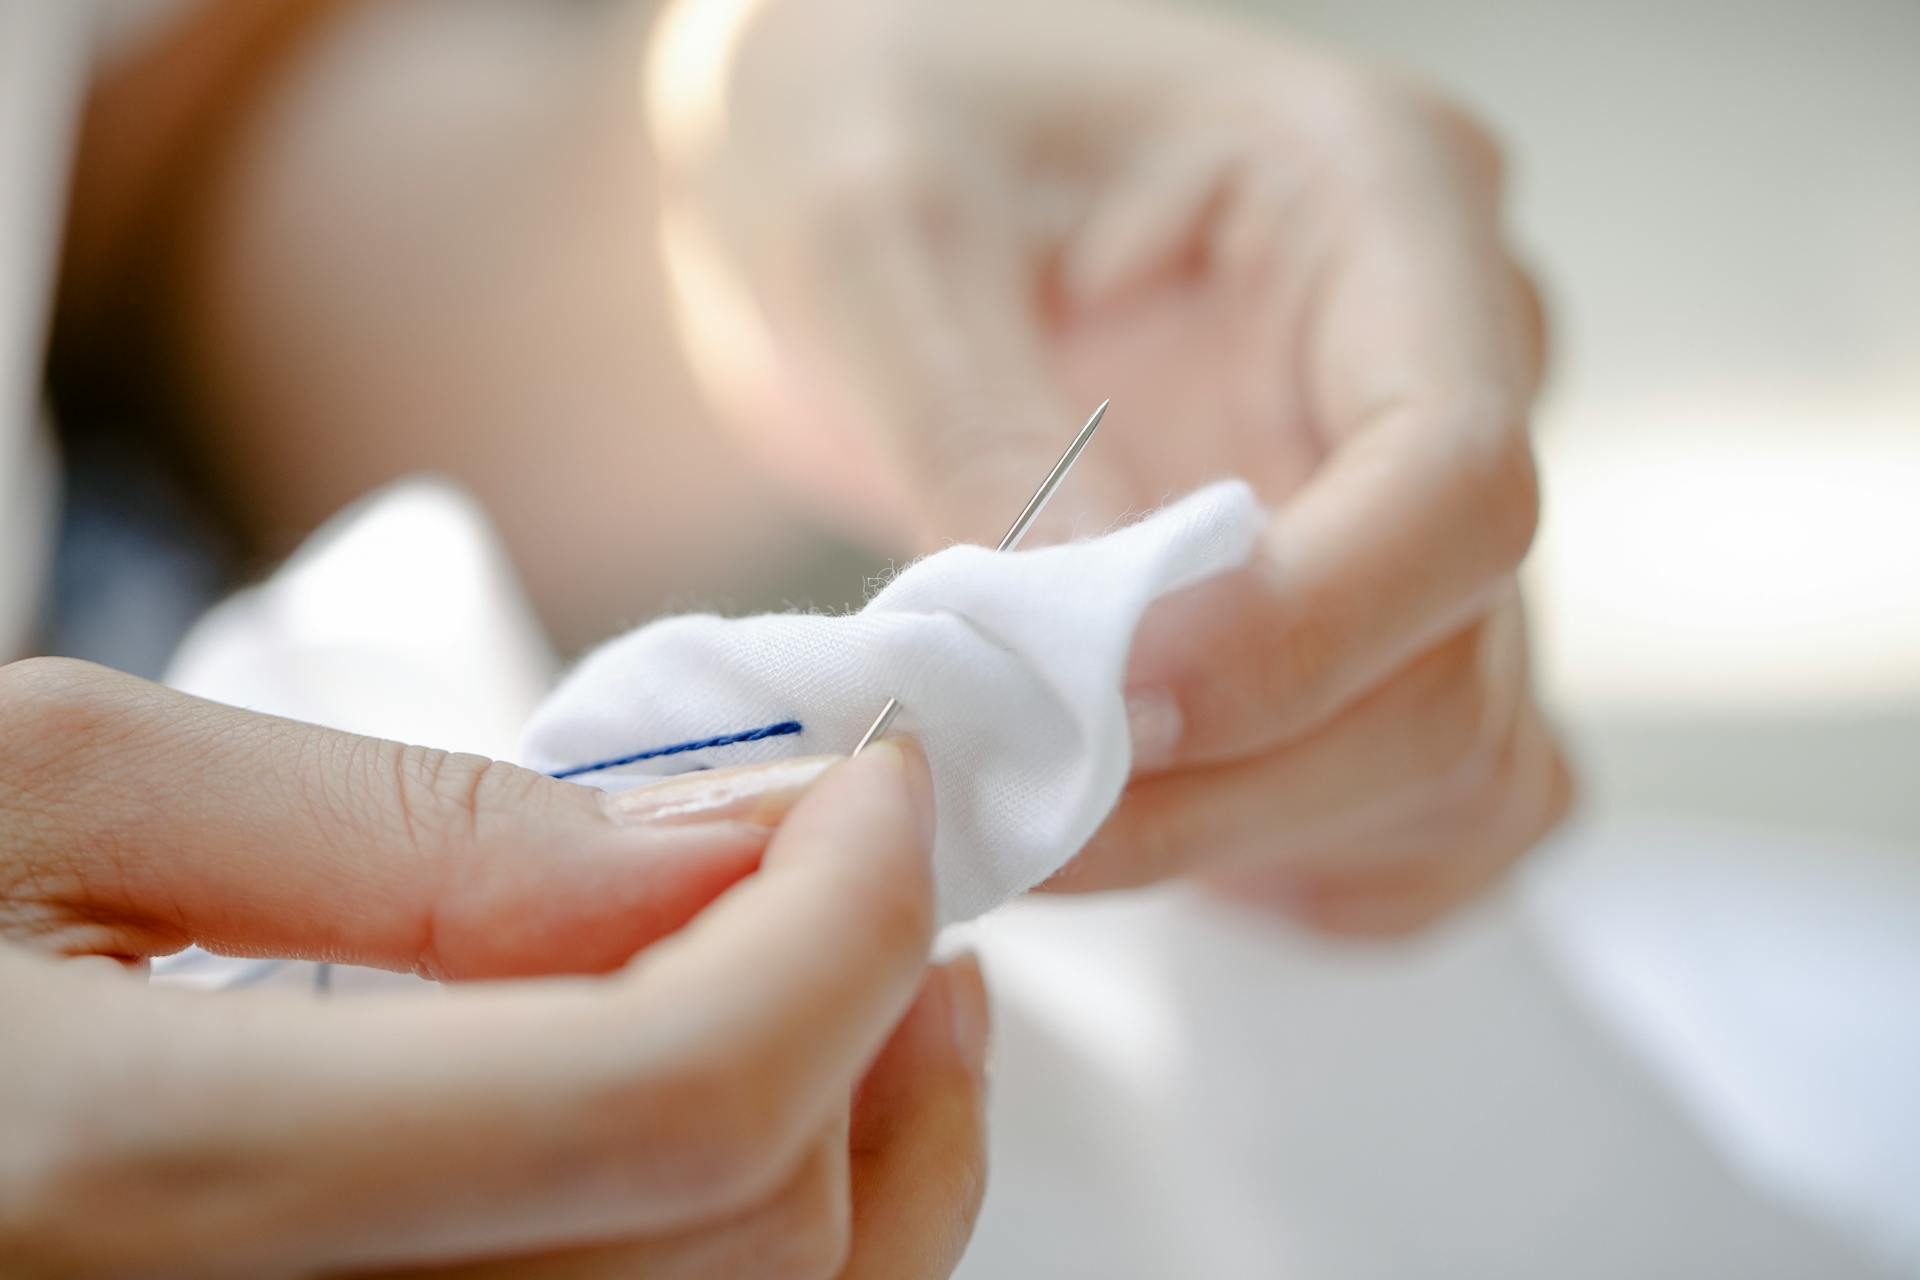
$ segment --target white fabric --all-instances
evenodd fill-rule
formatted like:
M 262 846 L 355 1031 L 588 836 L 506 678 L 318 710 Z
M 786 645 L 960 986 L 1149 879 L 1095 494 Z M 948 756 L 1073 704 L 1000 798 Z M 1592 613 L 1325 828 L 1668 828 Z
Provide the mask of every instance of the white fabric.
M 588 780 L 607 785 L 712 766 L 850 749 L 890 695 L 904 705 L 897 726 L 922 741 L 932 767 L 938 820 L 934 867 L 939 916 L 945 923 L 977 916 L 1046 878 L 1088 839 L 1115 804 L 1131 767 L 1122 679 L 1135 628 L 1148 606 L 1162 596 L 1244 564 L 1264 516 L 1250 488 L 1223 481 L 1102 538 L 1005 554 L 973 546 L 954 546 L 909 566 L 855 616 L 771 615 L 729 620 L 706 615 L 669 618 L 612 641 L 588 657 L 529 723 L 522 759 L 548 772 L 793 719 L 805 726 L 799 734 L 652 760 Z
M 1920 937 L 1920 876 L 1827 837 L 1785 843 L 1750 832 L 1689 830 L 1666 821 L 1588 826 L 1536 860 L 1517 886 L 1435 937 L 1392 949 L 1326 946 L 1186 893 L 1024 899 L 971 926 L 994 992 L 993 1178 L 962 1277 L 1135 1280 L 1194 1274 L 1211 1280 L 1437 1278 L 1684 1276 L 1842 1280 L 1920 1273 L 1920 1241 L 1912 1212 L 1912 940 Z M 208 697 L 450 748 L 502 752 L 551 679 L 522 595 L 476 507 L 404 485 L 330 524 L 248 607 L 219 609 L 202 622 L 173 676 Z M 157 982 L 309 986 L 312 966 L 190 955 L 154 965 Z M 416 979 L 339 966 L 330 991 L 345 1000 Z M 1724 1082 L 1729 1061 L 1745 1072 L 1737 1108 L 1708 1107 L 1704 1082 Z M 1808 991 L 1829 999 L 1829 1014 L 1809 1019 Z M 1773 953 L 1784 946 L 1798 969 L 1783 975 Z
M 559 666 L 513 574 L 507 553 L 472 495 L 436 477 L 416 477 L 390 485 L 332 517 L 265 583 L 242 590 L 208 612 L 176 649 L 165 682 L 196 696 L 363 734 L 499 756 L 509 754 L 529 711 L 552 685 Z

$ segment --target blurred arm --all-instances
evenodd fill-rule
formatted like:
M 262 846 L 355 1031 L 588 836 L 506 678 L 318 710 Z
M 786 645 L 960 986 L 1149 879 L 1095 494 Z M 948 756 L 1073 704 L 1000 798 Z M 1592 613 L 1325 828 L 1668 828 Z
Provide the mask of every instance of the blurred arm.
M 565 642 L 587 637 L 675 592 L 738 589 L 777 537 L 792 542 L 786 522 L 712 433 L 671 324 L 659 255 L 654 172 L 635 79 L 652 7 L 423 0 L 359 6 L 342 0 L 224 0 L 199 6 L 102 81 L 88 110 L 63 275 L 61 349 L 69 385 L 133 387 L 114 414 L 151 416 L 155 403 L 259 551 L 277 552 L 339 506 L 407 470 L 436 469 L 473 488 L 497 519 L 543 613 Z

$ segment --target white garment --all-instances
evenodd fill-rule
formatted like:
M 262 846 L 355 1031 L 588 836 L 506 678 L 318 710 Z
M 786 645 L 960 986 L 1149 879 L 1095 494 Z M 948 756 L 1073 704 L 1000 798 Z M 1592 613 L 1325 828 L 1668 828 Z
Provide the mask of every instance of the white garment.
M 896 725 L 922 741 L 932 766 L 938 823 L 934 863 L 937 903 L 943 924 L 975 917 L 1048 877 L 1092 835 L 1117 801 L 1131 767 L 1122 681 L 1134 632 L 1146 608 L 1161 596 L 1243 565 L 1264 517 L 1248 485 L 1235 481 L 1209 486 L 1133 525 L 1095 539 L 1011 554 L 957 545 L 911 565 L 855 616 L 770 615 L 730 620 L 707 615 L 668 618 L 615 640 L 590 655 L 533 717 L 525 737 L 524 762 L 548 772 L 793 720 L 804 727 L 796 734 L 649 760 L 592 778 L 603 786 L 706 767 L 850 749 L 890 695 L 905 707 Z
M 494 756 L 508 754 L 530 710 L 551 687 L 559 666 L 511 569 L 507 553 L 473 496 L 437 477 L 413 477 L 376 492 L 328 520 L 264 583 L 241 590 L 208 612 L 176 649 L 165 683 L 197 696 L 366 735 L 448 746 Z

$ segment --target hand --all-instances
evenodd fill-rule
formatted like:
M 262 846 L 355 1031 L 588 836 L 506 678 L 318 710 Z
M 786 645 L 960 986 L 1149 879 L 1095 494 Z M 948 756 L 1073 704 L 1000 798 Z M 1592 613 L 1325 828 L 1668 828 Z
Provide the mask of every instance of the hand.
M 724 126 L 703 131 L 672 115 L 674 92 L 651 93 L 669 184 L 668 204 L 696 364 L 703 336 L 740 330 L 739 289 L 764 319 L 766 341 L 726 347 L 727 395 L 750 445 L 818 506 L 929 547 L 954 536 L 992 541 L 1094 402 L 1111 395 L 1115 410 L 1047 517 L 1055 533 L 1092 530 L 1222 473 L 1249 477 L 1276 513 L 1249 569 L 1163 605 L 1147 622 L 1130 676 L 1139 775 L 1109 824 L 1053 887 L 1097 890 L 1197 872 L 1332 931 L 1393 932 L 1423 924 L 1491 882 L 1565 812 L 1569 776 L 1532 696 L 1515 571 L 1533 535 L 1538 495 L 1526 425 L 1542 366 L 1542 315 L 1502 236 L 1496 148 L 1460 112 L 1425 91 L 1218 17 L 1122 1 L 764 0 L 724 76 Z M 670 21 L 651 65 L 677 46 Z
M 924 973 L 931 928 L 929 784 L 917 752 L 884 744 L 826 772 L 768 837 L 808 767 L 782 764 L 763 788 L 736 779 L 729 808 L 711 804 L 721 787 L 667 813 L 483 760 L 385 743 L 215 706 L 84 664 L 39 660 L 0 669 L 0 1017 L 15 1030 L 0 1053 L 0 1253 L 31 1273 L 247 1275 L 434 1268 L 433 1274 L 944 1276 L 959 1258 L 980 1196 L 984 992 L 970 964 Z M 275 989 L 207 995 L 146 987 L 113 970 L 190 942 L 247 954 L 328 957 L 458 978 L 612 971 L 604 975 L 321 1002 Z

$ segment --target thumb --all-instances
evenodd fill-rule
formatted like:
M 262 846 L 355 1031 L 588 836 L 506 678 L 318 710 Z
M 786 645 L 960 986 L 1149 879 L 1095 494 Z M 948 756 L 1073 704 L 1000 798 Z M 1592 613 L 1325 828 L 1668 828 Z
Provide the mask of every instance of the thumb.
M 141 956 L 169 952 L 194 941 L 215 951 L 341 960 L 453 978 L 609 970 L 680 925 L 757 864 L 775 814 L 762 805 L 749 821 L 652 821 L 616 815 L 597 792 L 501 763 L 349 734 L 210 703 L 90 664 L 38 658 L 0 669 L 0 757 L 10 765 L 0 787 L 0 824 L 9 881 L 36 886 L 32 898 L 0 903 L 0 928 L 57 951 Z
M 981 200 L 935 191 L 901 192 L 879 183 L 839 212 L 813 290 L 827 308 L 827 323 L 846 356 L 859 401 L 880 429 L 880 442 L 910 499 L 909 532 L 923 550 L 957 540 L 995 545 L 1094 407 L 1067 396 L 1048 365 L 1035 271 L 1024 249 Z M 1130 509 L 1136 497 L 1107 450 L 1093 449 L 1082 460 L 1028 537 L 1037 543 L 1101 532 Z M 1127 429 L 1118 412 L 1102 426 L 1108 434 Z

